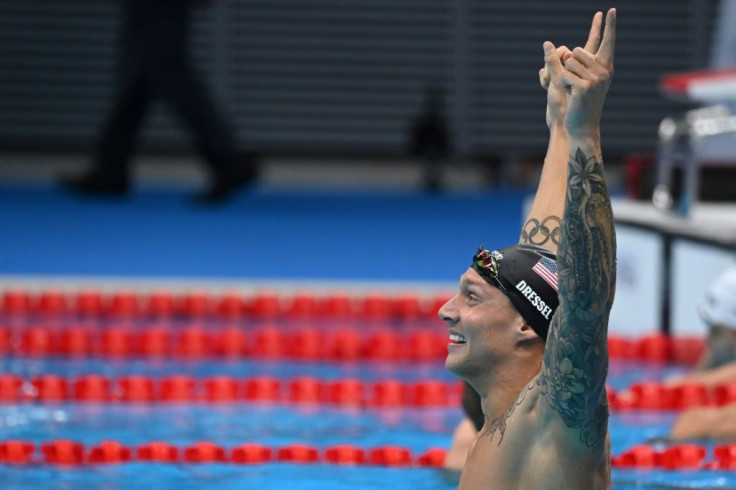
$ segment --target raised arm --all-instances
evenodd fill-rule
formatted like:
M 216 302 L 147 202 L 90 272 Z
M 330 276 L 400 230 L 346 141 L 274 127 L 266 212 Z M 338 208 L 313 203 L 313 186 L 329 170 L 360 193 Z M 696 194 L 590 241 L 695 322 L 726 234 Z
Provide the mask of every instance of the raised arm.
M 562 46 L 549 53 L 545 53 L 545 66 L 539 71 L 540 83 L 547 93 L 547 107 L 546 120 L 550 136 L 539 185 L 521 233 L 519 243 L 538 245 L 557 253 L 560 240 L 565 193 L 567 186 L 567 157 L 569 153 L 569 137 L 564 124 L 567 101 L 566 92 L 562 85 L 561 70 L 555 70 L 550 66 L 553 61 L 565 62 L 572 54 L 567 47 Z M 595 54 L 599 46 L 602 14 L 597 13 L 594 17 L 584 50 Z
M 615 237 L 610 200 L 605 180 L 600 143 L 600 115 L 613 72 L 616 14 L 612 8 L 607 14 L 603 39 L 595 54 L 577 47 L 564 67 L 555 64 L 554 70 L 561 70 L 563 85 L 568 91 L 565 125 L 569 135 L 570 154 L 568 160 L 567 190 L 558 256 L 559 290 L 560 304 L 551 324 L 539 383 L 549 408 L 559 417 L 571 438 L 578 447 L 592 449 L 593 454 L 600 454 L 606 441 L 608 413 L 605 386 L 608 364 L 607 341 L 607 325 L 615 288 Z M 550 53 L 555 47 L 545 42 L 545 52 Z

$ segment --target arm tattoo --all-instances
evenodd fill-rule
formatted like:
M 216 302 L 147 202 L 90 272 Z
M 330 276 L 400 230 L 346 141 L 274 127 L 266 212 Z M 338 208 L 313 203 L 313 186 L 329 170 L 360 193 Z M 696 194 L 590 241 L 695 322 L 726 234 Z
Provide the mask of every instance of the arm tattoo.
M 540 381 L 542 393 L 549 404 L 558 414 L 567 427 L 578 429 L 581 442 L 597 451 L 603 450 L 607 432 L 608 410 L 605 383 L 608 367 L 607 334 L 608 315 L 612 305 L 615 287 L 615 235 L 610 200 L 605 182 L 602 162 L 586 155 L 579 149 L 570 157 L 567 195 L 558 256 L 560 305 L 551 323 Z
M 545 218 L 540 222 L 537 218 L 531 218 L 524 224 L 520 239 L 521 244 L 545 245 L 550 240 L 554 245 L 559 245 L 562 221 L 558 216 L 552 215 Z

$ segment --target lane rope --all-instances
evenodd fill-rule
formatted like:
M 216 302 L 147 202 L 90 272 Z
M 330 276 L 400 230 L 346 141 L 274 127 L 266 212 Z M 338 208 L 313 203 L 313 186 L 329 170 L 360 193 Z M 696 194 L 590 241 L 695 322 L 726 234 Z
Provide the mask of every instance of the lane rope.
M 11 326 L 0 324 L 0 354 L 24 357 L 62 356 L 75 358 L 96 357 L 115 359 L 138 358 L 221 359 L 261 358 L 335 362 L 361 360 L 406 361 L 432 361 L 444 359 L 447 354 L 448 333 L 444 328 L 416 328 L 308 326 L 282 329 L 279 325 L 211 327 L 197 324 L 191 325 L 156 324 L 152 326 L 111 325 L 107 326 L 74 324 L 66 326 L 31 325 Z M 695 364 L 704 350 L 704 340 L 696 338 L 670 338 L 663 335 L 653 335 L 634 339 L 612 336 L 607 340 L 610 359 L 659 363 Z
M 211 320 L 234 322 L 248 320 L 271 321 L 354 321 L 385 324 L 389 322 L 418 323 L 440 327 L 437 311 L 451 297 L 451 293 L 436 293 L 424 295 L 410 293 L 398 295 L 381 292 L 358 293 L 335 291 L 320 295 L 309 291 L 301 291 L 289 295 L 266 290 L 247 295 L 240 291 L 230 291 L 216 296 L 203 290 L 175 293 L 165 289 L 140 293 L 130 289 L 121 289 L 107 293 L 93 288 L 68 291 L 45 289 L 33 292 L 22 288 L 5 289 L 0 298 L 0 322 L 64 320 L 69 322 L 80 321 L 125 321 L 136 320 L 170 321 L 177 318 L 200 321 Z M 704 350 L 703 338 L 672 338 L 659 334 L 655 334 L 636 339 L 616 335 L 609 337 L 609 356 L 613 359 L 622 359 L 695 364 Z M 0 352 L 3 345 L 0 337 Z
M 122 289 L 105 293 L 98 289 L 83 289 L 76 291 L 49 289 L 34 292 L 21 288 L 11 288 L 4 291 L 0 297 L 0 313 L 10 317 L 36 316 L 41 317 L 112 318 L 202 318 L 236 320 L 245 318 L 294 319 L 322 318 L 384 320 L 393 318 L 414 320 L 431 318 L 437 320 L 437 311 L 453 295 L 449 293 L 434 293 L 422 295 L 413 293 L 397 294 L 374 292 L 359 293 L 336 291 L 320 294 L 307 291 L 299 291 L 290 295 L 266 290 L 247 295 L 240 291 L 229 291 L 217 296 L 204 291 L 191 291 L 179 294 L 166 290 L 160 290 L 142 293 L 129 289 Z
M 113 326 L 102 328 L 75 325 L 64 327 L 38 325 L 24 328 L 0 328 L 0 354 L 30 357 L 60 356 L 74 358 L 96 357 L 110 359 L 144 358 L 209 359 L 242 359 L 246 358 L 287 359 L 310 361 L 344 361 L 367 360 L 396 361 L 436 361 L 446 358 L 448 335 L 445 329 L 412 329 L 402 330 L 387 328 L 362 329 L 343 327 L 328 328 L 306 327 L 286 329 L 273 325 L 251 328 L 231 325 L 223 328 L 210 328 L 199 325 L 173 327 L 160 325 L 144 328 L 132 326 Z
M 227 449 L 211 442 L 203 441 L 183 447 L 161 441 L 154 441 L 134 447 L 112 440 L 107 440 L 88 447 L 76 441 L 61 439 L 41 443 L 37 446 L 33 442 L 14 440 L 0 442 L 0 463 L 20 465 L 38 464 L 71 465 L 141 462 L 174 463 L 180 464 L 197 463 L 261 464 L 279 462 L 306 464 L 371 465 L 397 467 L 442 467 L 447 452 L 440 448 L 431 448 L 415 457 L 409 448 L 389 445 L 370 448 L 363 448 L 346 444 L 331 446 L 322 449 L 306 444 L 295 444 L 278 447 L 270 447 L 255 443 L 246 443 Z
M 610 406 L 613 411 L 641 410 L 660 411 L 676 411 L 699 407 L 718 407 L 736 403 L 736 382 L 727 383 L 711 387 L 696 383 L 687 383 L 675 386 L 668 386 L 655 382 L 641 382 L 631 385 L 628 389 L 617 392 L 609 387 L 608 396 Z
M 180 375 L 157 377 L 134 375 L 115 378 L 93 374 L 70 379 L 54 375 L 40 375 L 27 380 L 19 375 L 0 375 L 0 403 L 22 403 L 27 402 L 50 403 L 73 402 L 116 403 L 194 403 L 215 404 L 245 402 L 264 402 L 380 408 L 403 407 L 438 407 L 459 406 L 463 387 L 462 383 L 427 380 L 409 383 L 389 379 L 368 383 L 355 379 L 344 379 L 325 381 L 312 377 L 299 377 L 284 381 L 268 376 L 241 378 L 226 376 L 215 376 L 202 378 Z
M 348 444 L 333 445 L 322 449 L 308 444 L 295 444 L 277 447 L 271 447 L 256 443 L 245 443 L 229 449 L 211 442 L 203 441 L 182 447 L 163 441 L 154 441 L 136 446 L 129 446 L 114 440 L 107 440 L 88 446 L 72 440 L 58 439 L 37 444 L 29 441 L 17 440 L 0 441 L 0 463 L 15 465 L 27 465 L 46 464 L 71 466 L 139 462 L 174 463 L 179 464 L 223 463 L 255 465 L 278 462 L 309 464 L 364 465 L 399 467 L 442 467 L 447 453 L 443 448 L 431 448 L 415 457 L 409 448 L 391 445 L 363 448 Z M 736 470 L 736 444 L 727 444 L 715 446 L 711 460 L 706 460 L 709 451 L 706 446 L 691 444 L 680 444 L 661 449 L 648 445 L 637 445 L 611 458 L 611 465 L 616 468 L 675 470 Z
M 161 376 L 131 375 L 114 378 L 97 374 L 90 374 L 68 379 L 57 375 L 48 374 L 27 378 L 12 374 L 2 374 L 0 378 L 0 403 L 38 402 L 43 403 L 72 402 L 121 403 L 231 403 L 251 401 L 285 403 L 371 407 L 439 407 L 458 406 L 462 395 L 463 383 L 428 379 L 412 382 L 404 382 L 392 379 L 367 382 L 351 378 L 324 380 L 316 377 L 304 376 L 283 380 L 269 376 L 244 377 L 224 376 L 196 377 L 184 375 Z M 736 403 L 736 382 L 711 387 L 692 383 L 672 387 L 652 382 L 632 384 L 627 390 L 617 391 L 608 386 L 607 391 L 610 407 L 614 413 L 634 410 L 655 411 L 678 411 L 696 407 L 718 407 Z

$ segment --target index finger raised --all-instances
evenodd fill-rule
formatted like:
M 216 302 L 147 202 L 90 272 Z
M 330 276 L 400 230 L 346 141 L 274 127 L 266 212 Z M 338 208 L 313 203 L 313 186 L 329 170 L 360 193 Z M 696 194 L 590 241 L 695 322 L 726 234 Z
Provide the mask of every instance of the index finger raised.
M 591 53 L 595 54 L 599 47 L 600 43 L 600 39 L 602 19 L 602 12 L 597 12 L 594 16 L 591 26 L 588 39 L 584 47 L 585 50 Z
M 599 59 L 601 61 L 605 63 L 611 63 L 614 57 L 614 53 L 616 36 L 616 9 L 612 8 L 607 12 L 603 36 L 600 47 L 596 55 Z

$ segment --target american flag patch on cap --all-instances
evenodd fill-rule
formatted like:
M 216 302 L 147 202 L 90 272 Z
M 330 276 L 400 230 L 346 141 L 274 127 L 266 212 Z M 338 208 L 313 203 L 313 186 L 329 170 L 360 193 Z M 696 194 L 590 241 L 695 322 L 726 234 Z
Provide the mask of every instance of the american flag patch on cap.
M 554 288 L 555 291 L 558 291 L 558 277 L 557 270 L 558 272 L 556 261 L 546 257 L 542 257 L 532 268 L 532 270 Z

